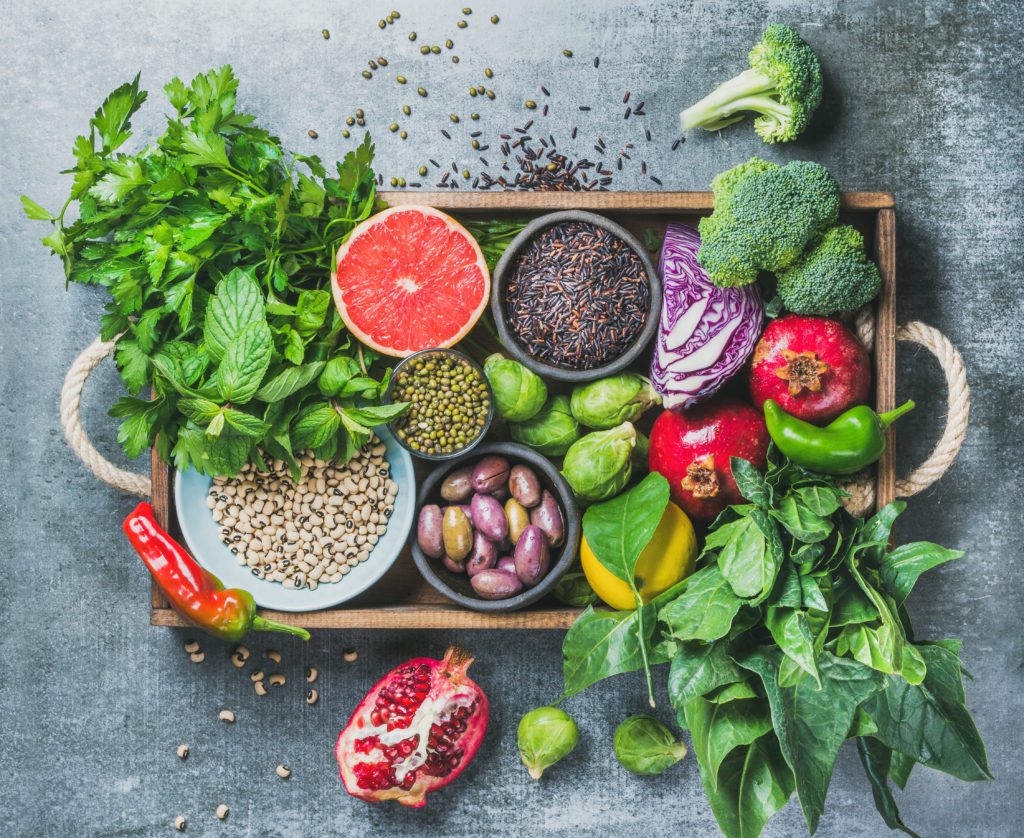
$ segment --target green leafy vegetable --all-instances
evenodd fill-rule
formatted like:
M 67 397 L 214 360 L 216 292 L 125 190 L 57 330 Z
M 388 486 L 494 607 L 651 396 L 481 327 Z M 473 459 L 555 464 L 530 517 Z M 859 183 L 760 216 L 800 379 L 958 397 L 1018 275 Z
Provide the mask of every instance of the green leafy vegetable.
M 117 438 L 133 458 L 152 445 L 180 470 L 192 465 L 207 474 L 233 474 L 262 451 L 297 468 L 295 451 L 312 446 L 320 456 L 346 458 L 367 439 L 372 425 L 388 421 L 403 405 L 376 414 L 388 376 L 369 372 L 378 356 L 353 345 L 332 305 L 328 283 L 334 252 L 352 229 L 374 209 L 373 145 L 368 138 L 337 165 L 337 177 L 328 177 L 319 158 L 287 153 L 278 139 L 234 108 L 238 83 L 229 65 L 197 76 L 189 85 L 176 78 L 164 87 L 172 110 L 157 142 L 129 155 L 120 150 L 131 135 L 130 120 L 147 99 L 137 77 L 111 93 L 91 119 L 88 134 L 75 138 L 72 192 L 57 214 L 24 196 L 21 202 L 28 218 L 50 222 L 53 232 L 42 241 L 62 259 L 68 281 L 106 286 L 111 298 L 100 326 L 103 339 L 118 339 L 115 358 L 128 393 L 109 412 L 123 421 Z M 77 220 L 65 221 L 73 204 L 77 206 Z M 151 388 L 150 399 L 133 397 Z

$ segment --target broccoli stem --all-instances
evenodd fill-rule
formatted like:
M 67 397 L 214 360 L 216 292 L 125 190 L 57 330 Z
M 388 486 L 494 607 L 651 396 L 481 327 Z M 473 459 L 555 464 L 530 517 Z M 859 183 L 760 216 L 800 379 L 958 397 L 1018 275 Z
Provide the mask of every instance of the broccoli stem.
M 762 113 L 771 102 L 773 115 L 780 106 L 778 102 L 763 94 L 773 93 L 776 87 L 771 80 L 757 71 L 750 69 L 720 85 L 703 99 L 681 113 L 681 125 L 683 132 L 695 127 L 703 127 L 709 130 L 715 130 L 737 121 L 743 117 L 732 118 L 735 113 L 742 110 L 755 110 Z

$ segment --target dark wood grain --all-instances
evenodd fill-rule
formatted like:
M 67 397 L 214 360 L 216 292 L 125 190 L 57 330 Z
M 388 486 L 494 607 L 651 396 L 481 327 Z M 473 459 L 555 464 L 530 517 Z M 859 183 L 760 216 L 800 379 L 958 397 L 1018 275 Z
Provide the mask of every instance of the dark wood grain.
M 433 628 L 484 629 L 567 629 L 581 612 L 547 598 L 526 609 L 512 614 L 481 614 L 453 605 L 424 581 L 416 569 L 407 547 L 386 575 L 371 590 L 338 608 L 300 614 L 266 611 L 265 616 L 310 628 L 428 629 Z M 602 193 L 456 192 L 385 192 L 380 196 L 390 204 L 431 205 L 461 214 L 522 216 L 569 208 L 600 210 L 642 239 L 644 230 L 650 226 L 661 236 L 668 221 L 694 223 L 714 207 L 711 192 Z M 880 268 L 885 285 L 877 303 L 875 362 L 877 408 L 885 411 L 895 405 L 895 218 L 893 196 L 885 192 L 844 192 L 842 220 L 860 229 Z M 154 455 L 152 460 L 153 480 L 153 505 L 158 518 L 176 538 L 181 539 L 174 509 L 171 470 Z M 877 501 L 881 506 L 894 498 L 895 482 L 892 440 L 878 467 Z M 189 625 L 153 588 L 151 623 L 171 627 Z M 429 470 L 429 465 L 417 460 L 416 469 L 419 479 Z

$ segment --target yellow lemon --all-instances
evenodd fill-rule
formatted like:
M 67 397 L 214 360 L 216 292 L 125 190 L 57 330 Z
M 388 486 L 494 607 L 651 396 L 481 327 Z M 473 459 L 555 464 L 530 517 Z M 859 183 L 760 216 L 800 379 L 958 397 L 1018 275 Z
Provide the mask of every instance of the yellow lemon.
M 635 581 L 644 604 L 693 572 L 697 546 L 693 525 L 688 517 L 678 506 L 670 501 L 651 540 L 641 553 L 635 569 Z M 637 604 L 628 585 L 614 575 L 600 563 L 584 537 L 581 544 L 581 562 L 584 573 L 593 590 L 606 604 L 618 610 L 634 610 Z

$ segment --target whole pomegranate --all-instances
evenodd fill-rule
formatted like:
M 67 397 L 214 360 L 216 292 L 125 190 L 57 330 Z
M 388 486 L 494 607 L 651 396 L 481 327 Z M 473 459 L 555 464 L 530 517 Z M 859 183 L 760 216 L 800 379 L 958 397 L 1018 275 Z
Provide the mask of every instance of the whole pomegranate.
M 448 649 L 443 659 L 415 658 L 392 670 L 373 687 L 358 706 L 338 738 L 335 753 L 346 790 L 352 795 L 371 802 L 393 799 L 406 806 L 421 808 L 426 802 L 426 795 L 448 784 L 459 775 L 475 755 L 483 739 L 489 719 L 489 702 L 480 687 L 465 674 L 473 659 L 465 650 L 453 646 Z
M 742 500 L 731 470 L 731 456 L 746 459 L 759 469 L 765 467 L 769 438 L 763 415 L 748 404 L 733 400 L 717 398 L 685 410 L 665 410 L 657 417 L 650 434 L 649 459 L 650 470 L 660 472 L 669 482 L 672 499 L 692 518 L 708 522 L 729 505 Z
M 838 320 L 790 314 L 775 320 L 767 327 L 753 354 L 750 372 L 750 392 L 754 404 L 761 409 L 767 399 L 773 399 L 787 412 L 806 421 L 825 424 L 851 407 L 867 402 L 871 382 L 870 359 L 866 350 L 853 333 Z

